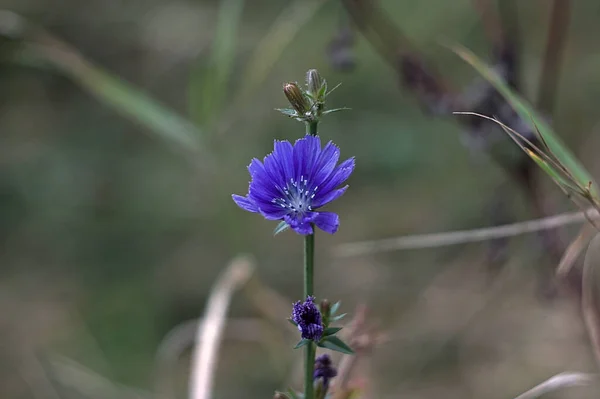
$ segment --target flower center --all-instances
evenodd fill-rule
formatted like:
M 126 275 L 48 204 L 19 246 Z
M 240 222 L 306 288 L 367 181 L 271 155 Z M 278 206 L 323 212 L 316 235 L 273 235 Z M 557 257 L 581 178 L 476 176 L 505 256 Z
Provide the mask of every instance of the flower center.
M 307 212 L 312 211 L 312 201 L 316 194 L 318 186 L 311 188 L 308 184 L 308 180 L 303 178 L 305 177 L 300 175 L 300 180 L 298 181 L 291 179 L 285 188 L 278 188 L 282 196 L 274 198 L 271 202 L 279 205 L 283 208 L 287 208 L 292 215 L 296 216 L 302 216 Z

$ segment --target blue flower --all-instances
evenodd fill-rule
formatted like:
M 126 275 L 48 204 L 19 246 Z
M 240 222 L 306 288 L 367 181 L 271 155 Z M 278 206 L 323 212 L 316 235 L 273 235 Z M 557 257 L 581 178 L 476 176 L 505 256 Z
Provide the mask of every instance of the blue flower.
M 304 302 L 298 301 L 293 304 L 292 319 L 301 333 L 302 338 L 312 340 L 316 342 L 319 341 L 323 333 L 322 318 L 320 312 L 314 302 L 314 297 L 308 296 Z
M 329 355 L 324 354 L 316 358 L 314 370 L 313 375 L 313 379 L 315 382 L 319 379 L 322 379 L 323 385 L 325 392 L 327 391 L 331 379 L 337 376 L 337 371 L 332 365 Z
M 340 154 L 339 148 L 330 141 L 322 150 L 319 136 L 308 135 L 296 141 L 293 146 L 289 141 L 275 141 L 273 152 L 265 157 L 262 164 L 256 157 L 248 167 L 251 177 L 247 196 L 232 195 L 233 199 L 243 210 L 262 214 L 267 220 L 283 220 L 299 234 L 308 235 L 313 233 L 313 224 L 332 235 L 337 231 L 339 224 L 339 216 L 331 212 L 317 212 L 316 210 L 338 198 L 345 192 L 348 186 L 338 187 L 347 180 L 354 168 L 354 158 L 350 158 L 336 167 Z

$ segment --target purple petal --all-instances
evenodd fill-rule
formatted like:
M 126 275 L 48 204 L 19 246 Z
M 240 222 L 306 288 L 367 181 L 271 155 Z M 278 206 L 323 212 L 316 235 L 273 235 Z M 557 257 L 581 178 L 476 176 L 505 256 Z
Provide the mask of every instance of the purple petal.
M 293 160 L 293 147 L 289 141 L 274 141 L 274 149 L 273 153 L 274 159 L 279 165 L 282 172 L 283 173 L 282 178 L 286 185 L 290 179 L 294 177 Z
M 256 175 L 262 175 L 266 174 L 264 167 L 264 165 L 257 158 L 253 158 L 247 168 L 252 178 L 255 178 Z
M 322 203 L 320 206 L 333 200 L 324 201 L 323 197 L 329 195 L 331 191 L 345 182 L 353 171 L 355 166 L 354 156 L 341 164 L 333 171 L 327 181 L 321 184 L 321 185 L 317 191 L 314 201 L 314 203 Z
M 255 158 L 248 167 L 248 169 L 252 177 L 249 191 L 253 191 L 257 193 L 262 193 L 264 201 L 270 201 L 274 198 L 282 196 L 277 188 L 276 184 L 270 176 L 261 162 Z
M 314 233 L 313 226 L 309 223 L 301 223 L 294 227 L 290 227 L 297 233 L 303 235 L 309 235 Z
M 252 181 L 250 185 L 248 192 L 248 197 L 255 202 L 257 206 L 261 203 L 272 204 L 272 200 L 280 195 L 273 192 L 274 188 L 267 186 L 256 181 Z
M 335 200 L 345 193 L 348 187 L 349 186 L 345 186 L 340 189 L 334 190 L 328 192 L 324 195 L 320 196 L 316 196 L 312 203 L 312 207 L 315 209 L 323 206 Z
M 273 203 L 272 198 L 258 187 L 251 186 L 249 190 L 248 198 L 256 205 L 257 211 L 261 213 L 266 219 L 271 220 L 278 220 L 284 218 L 282 217 L 291 211 L 287 208 L 283 207 L 279 204 Z
M 284 219 L 289 226 L 295 231 L 299 234 L 304 235 L 308 235 L 313 233 L 314 231 L 311 224 L 318 215 L 316 212 L 307 212 L 301 220 L 298 219 L 289 215 L 285 215 Z
M 248 198 L 233 194 L 232 197 L 235 203 L 241 208 L 247 211 L 257 213 L 255 212 L 259 212 L 259 210 L 255 203 Z
M 330 141 L 325 147 L 317 159 L 311 172 L 311 180 L 312 186 L 319 186 L 326 181 L 334 169 L 339 159 L 340 153 L 339 148 Z
M 334 234 L 338 230 L 339 224 L 339 217 L 337 214 L 330 212 L 318 212 L 316 218 L 314 219 L 314 223 L 317 227 L 326 232 L 330 234 Z
M 289 212 L 289 210 L 280 207 L 273 204 L 261 204 L 258 206 L 258 210 L 265 219 L 270 220 L 280 220 L 284 218 Z
M 319 136 L 306 135 L 304 138 L 297 140 L 294 146 L 293 157 L 293 162 L 295 173 L 294 180 L 300 183 L 300 179 L 309 179 L 313 166 L 321 151 L 321 144 Z
M 274 154 L 271 154 L 264 158 L 264 165 L 265 171 L 274 187 L 280 192 L 282 191 L 286 184 L 286 180 L 285 173 L 280 163 Z

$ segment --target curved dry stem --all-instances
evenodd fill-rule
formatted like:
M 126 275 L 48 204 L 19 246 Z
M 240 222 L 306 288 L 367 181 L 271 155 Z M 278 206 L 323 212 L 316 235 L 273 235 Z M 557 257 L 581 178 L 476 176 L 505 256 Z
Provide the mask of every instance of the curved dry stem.
M 222 332 L 225 325 L 227 310 L 234 291 L 241 287 L 249 278 L 254 268 L 252 263 L 247 257 L 239 257 L 232 261 L 215 284 L 210 295 L 206 308 L 204 322 L 198 325 L 190 375 L 189 394 L 189 399 L 207 399 L 211 397 L 214 375 L 216 369 L 218 349 L 223 336 Z
M 158 347 L 156 355 L 156 391 L 162 399 L 175 397 L 175 390 L 173 386 L 174 370 L 176 369 L 178 360 L 185 350 L 192 346 L 198 329 L 206 321 L 203 319 L 193 319 L 181 323 L 172 328 L 165 336 Z M 233 341 L 258 343 L 262 342 L 268 333 L 267 328 L 262 320 L 253 318 L 234 318 L 226 320 L 226 325 L 223 332 L 223 339 Z
M 600 309 L 597 302 L 597 287 L 595 278 L 594 269 L 600 259 L 600 235 L 596 235 L 589 244 L 584 264 L 582 283 L 582 300 L 581 304 L 583 317 L 594 352 L 597 363 L 600 367 Z
M 589 385 L 596 376 L 592 374 L 581 373 L 577 372 L 563 372 L 552 377 L 529 390 L 514 399 L 531 399 L 536 398 L 550 392 L 560 389 L 569 387 Z
M 587 220 L 585 212 L 573 212 L 555 215 L 550 217 L 493 227 L 469 230 L 463 230 L 440 233 L 404 236 L 385 239 L 342 244 L 334 248 L 333 253 L 334 257 L 349 257 L 401 250 L 431 248 L 497 239 L 561 227 L 567 225 L 581 223 Z
M 564 253 L 556 270 L 556 276 L 561 279 L 565 278 L 569 273 L 580 254 L 585 250 L 586 246 L 589 241 L 597 231 L 594 227 L 588 224 L 582 225 L 582 227 L 577 237 L 569 245 Z

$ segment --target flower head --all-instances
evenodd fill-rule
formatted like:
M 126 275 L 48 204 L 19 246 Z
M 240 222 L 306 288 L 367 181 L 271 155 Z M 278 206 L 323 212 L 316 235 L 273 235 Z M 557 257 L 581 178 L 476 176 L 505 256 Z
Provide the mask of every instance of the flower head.
M 350 175 L 355 167 L 354 158 L 350 158 L 336 167 L 340 154 L 339 148 L 331 142 L 321 149 L 320 137 L 308 135 L 298 140 L 293 145 L 288 141 L 275 141 L 273 152 L 265 157 L 263 163 L 255 158 L 248 167 L 252 179 L 246 197 L 236 195 L 232 196 L 237 205 L 247 211 L 261 213 L 267 220 L 283 220 L 299 234 L 306 235 L 313 233 L 313 224 L 332 235 L 338 230 L 339 218 L 337 214 L 329 212 L 316 212 L 317 209 L 340 197 L 346 190 L 348 186 L 338 188 Z
M 315 341 L 319 341 L 323 333 L 323 328 L 321 315 L 317 307 L 314 303 L 314 297 L 308 296 L 304 302 L 298 301 L 293 305 L 292 319 L 297 326 L 303 339 L 307 339 Z
M 332 366 L 330 357 L 326 353 L 316 358 L 315 363 L 313 375 L 313 380 L 316 381 L 320 379 L 322 380 L 323 385 L 325 392 L 328 389 L 330 380 L 336 376 L 337 376 L 337 370 Z

